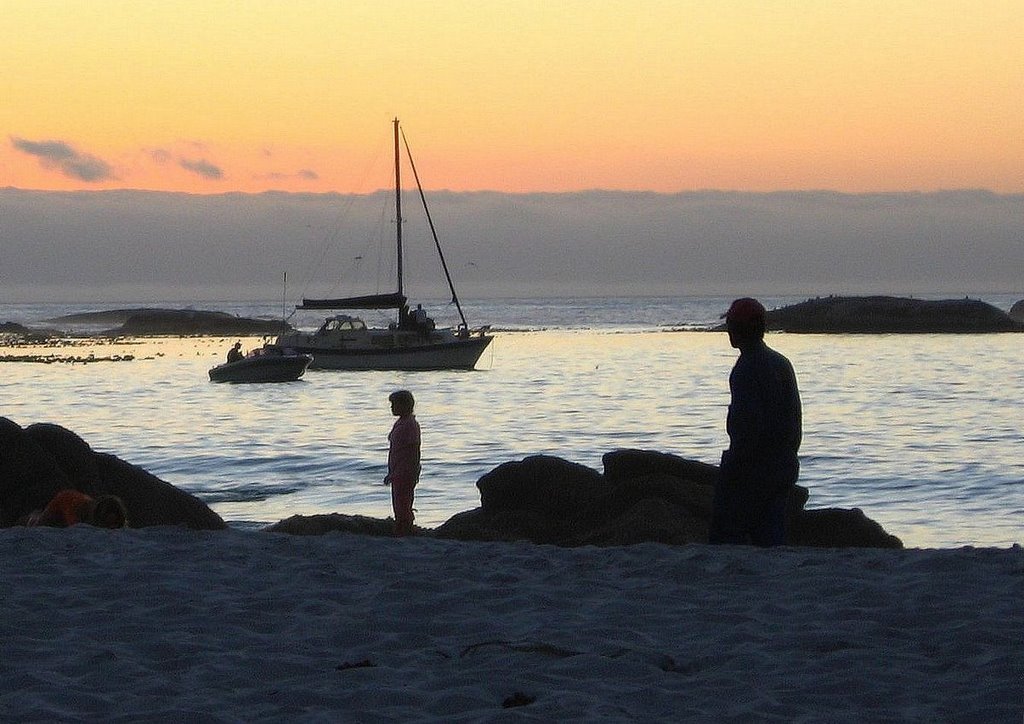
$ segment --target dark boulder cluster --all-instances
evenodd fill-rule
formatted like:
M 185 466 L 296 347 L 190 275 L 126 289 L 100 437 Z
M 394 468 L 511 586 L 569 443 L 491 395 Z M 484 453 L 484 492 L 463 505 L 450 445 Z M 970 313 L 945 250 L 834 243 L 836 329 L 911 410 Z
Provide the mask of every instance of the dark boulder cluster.
M 464 540 L 527 540 L 537 543 L 571 546 L 586 545 L 624 545 L 645 542 L 673 544 L 707 543 L 717 467 L 664 453 L 621 449 L 603 455 L 604 473 L 555 457 L 539 455 L 501 465 L 478 480 L 482 506 L 456 515 L 433 532 L 436 537 Z M 866 547 L 901 548 L 903 543 L 857 509 L 804 510 L 808 490 L 798 485 L 791 496 L 788 525 L 790 545 L 826 547 Z
M 665 453 L 635 450 L 619 450 L 603 455 L 604 473 L 554 456 L 538 455 L 500 465 L 479 479 L 481 507 L 455 515 L 435 530 L 416 528 L 416 534 L 463 541 L 522 541 L 563 546 L 613 546 L 652 542 L 676 545 L 707 542 L 717 467 Z M 95 452 L 80 436 L 56 424 L 38 423 L 24 428 L 0 416 L 0 528 L 17 525 L 33 512 L 43 509 L 59 490 L 74 489 L 92 496 L 112 494 L 124 501 L 131 527 L 170 525 L 209 530 L 226 529 L 225 522 L 202 501 L 140 468 L 109 454 Z M 796 485 L 790 499 L 787 544 L 799 546 L 901 548 L 903 543 L 857 509 L 805 509 L 808 489 Z M 264 529 L 271 532 L 312 536 L 337 531 L 378 536 L 393 535 L 393 521 L 334 513 L 324 515 L 294 516 Z
M 629 451 L 606 454 L 606 474 L 576 463 L 545 455 L 532 456 L 516 462 L 506 462 L 480 478 L 477 484 L 481 497 L 481 507 L 455 515 L 434 532 L 439 537 L 466 540 L 527 540 L 537 543 L 571 546 L 584 545 L 619 545 L 646 542 L 677 544 L 707 540 L 715 468 L 655 452 L 645 457 Z
M 434 530 L 417 528 L 418 535 L 465 541 L 522 541 L 563 546 L 614 546 L 653 542 L 676 545 L 707 542 L 715 481 L 718 477 L 718 467 L 665 453 L 635 450 L 619 450 L 603 455 L 604 473 L 554 456 L 538 455 L 503 464 L 481 477 L 477 484 L 481 497 L 481 507 L 457 514 Z M 903 543 L 857 509 L 805 509 L 809 491 L 796 485 L 790 499 L 787 544 L 796 546 L 901 548 Z M 317 535 L 337 531 L 368 535 L 392 535 L 393 523 L 363 516 L 331 515 L 294 516 L 265 529 L 274 532 L 304 535 Z
M 36 423 L 23 428 L 9 419 L 0 417 L 0 527 L 16 525 L 32 512 L 43 509 L 56 493 L 64 489 L 74 489 L 92 496 L 110 494 L 118 496 L 125 503 L 130 527 L 170 525 L 213 530 L 226 528 L 225 522 L 202 501 L 138 467 L 109 454 L 96 452 L 76 434 L 58 425 L 46 423 Z
M 987 333 L 1024 331 L 1024 321 L 988 303 L 970 299 L 926 300 L 888 296 L 831 296 L 812 299 L 768 312 L 768 330 L 801 333 Z

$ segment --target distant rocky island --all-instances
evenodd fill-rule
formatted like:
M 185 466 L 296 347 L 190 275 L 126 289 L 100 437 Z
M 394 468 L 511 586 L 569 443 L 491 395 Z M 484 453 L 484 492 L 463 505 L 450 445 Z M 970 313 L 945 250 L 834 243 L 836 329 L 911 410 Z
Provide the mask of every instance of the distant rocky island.
M 1013 316 L 986 302 L 972 299 L 926 300 L 887 296 L 831 296 L 818 298 L 768 311 L 768 330 L 801 333 L 991 333 L 1024 331 L 1024 300 L 1014 305 L 1017 315 Z
M 282 320 L 272 320 L 241 317 L 218 311 L 183 309 L 138 308 L 91 312 L 68 315 L 48 320 L 47 323 L 57 325 L 77 324 L 100 325 L 119 325 L 100 332 L 99 336 L 192 336 L 205 335 L 228 336 L 259 336 L 280 334 L 292 330 L 291 326 Z
M 36 333 L 31 329 L 21 324 L 9 321 L 0 324 L 0 335 L 7 335 L 21 337 L 25 337 L 30 336 Z
M 991 333 L 1024 331 L 1024 300 L 1016 302 L 1008 313 L 981 300 L 969 299 L 926 300 L 889 296 L 826 296 L 768 311 L 768 330 L 798 333 Z M 184 336 L 268 336 L 293 331 L 286 321 L 241 317 L 219 311 L 186 309 L 132 308 L 71 314 L 47 320 L 48 328 L 30 328 L 11 322 L 0 325 L 0 335 L 32 339 L 65 335 L 69 325 L 88 326 L 96 330 L 81 335 L 109 337 Z M 715 332 L 724 330 L 724 324 L 714 327 Z

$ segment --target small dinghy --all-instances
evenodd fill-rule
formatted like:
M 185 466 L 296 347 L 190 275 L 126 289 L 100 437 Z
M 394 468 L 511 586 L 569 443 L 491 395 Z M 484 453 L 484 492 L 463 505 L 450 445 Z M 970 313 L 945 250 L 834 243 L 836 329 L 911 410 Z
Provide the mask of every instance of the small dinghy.
M 253 383 L 294 381 L 302 376 L 312 361 L 312 355 L 287 353 L 278 346 L 268 345 L 239 360 L 222 364 L 209 370 L 210 381 L 218 382 Z

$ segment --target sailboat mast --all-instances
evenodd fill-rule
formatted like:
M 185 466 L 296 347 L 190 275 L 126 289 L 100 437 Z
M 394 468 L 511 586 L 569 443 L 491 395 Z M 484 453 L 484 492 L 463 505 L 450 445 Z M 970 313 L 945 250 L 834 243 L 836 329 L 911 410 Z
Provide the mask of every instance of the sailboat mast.
M 401 184 L 399 134 L 399 120 L 397 116 L 393 121 L 394 129 L 394 148 L 395 182 L 396 232 L 397 252 L 397 291 L 399 296 L 404 296 L 403 281 L 403 252 L 401 198 Z

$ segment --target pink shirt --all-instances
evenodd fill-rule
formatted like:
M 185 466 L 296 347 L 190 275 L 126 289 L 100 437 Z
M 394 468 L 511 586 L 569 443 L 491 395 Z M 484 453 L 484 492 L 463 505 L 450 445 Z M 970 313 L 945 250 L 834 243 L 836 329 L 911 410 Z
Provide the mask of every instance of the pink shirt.
M 414 415 L 398 417 L 389 435 L 388 475 L 392 483 L 415 483 L 418 479 L 420 472 L 420 449 L 421 443 L 420 428 Z

